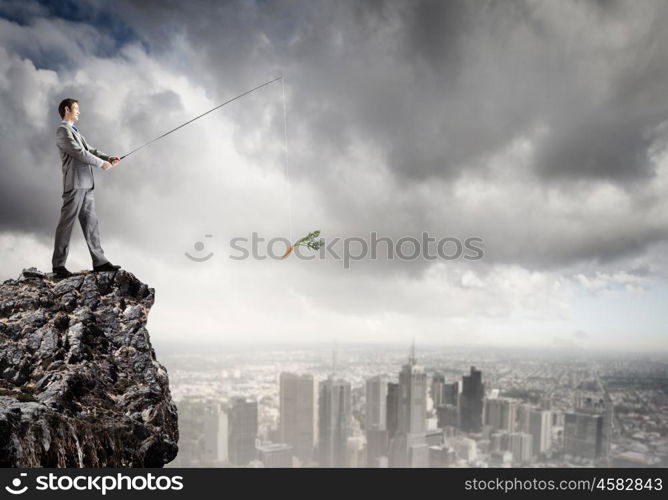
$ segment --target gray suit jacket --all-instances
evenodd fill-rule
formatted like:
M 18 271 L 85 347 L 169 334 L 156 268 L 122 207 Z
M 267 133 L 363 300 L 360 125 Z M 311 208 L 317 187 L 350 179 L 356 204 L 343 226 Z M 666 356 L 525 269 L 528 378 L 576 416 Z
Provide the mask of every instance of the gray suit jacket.
M 100 168 L 104 161 L 108 161 L 109 155 L 89 146 L 82 135 L 74 130 L 69 124 L 61 123 L 57 129 L 56 133 L 57 139 L 57 146 L 61 157 L 63 177 L 63 193 L 73 189 L 90 189 L 94 188 L 93 166 Z

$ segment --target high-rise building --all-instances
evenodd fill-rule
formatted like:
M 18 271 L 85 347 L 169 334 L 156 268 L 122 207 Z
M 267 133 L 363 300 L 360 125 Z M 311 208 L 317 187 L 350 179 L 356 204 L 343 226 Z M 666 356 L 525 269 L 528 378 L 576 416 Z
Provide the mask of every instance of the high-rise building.
M 232 463 L 238 465 L 247 465 L 250 461 L 255 459 L 257 455 L 255 443 L 257 437 L 258 421 L 258 408 L 257 401 L 251 401 L 241 397 L 237 397 L 231 399 L 227 409 L 229 460 Z
M 503 429 L 509 432 L 515 432 L 515 427 L 517 424 L 517 401 L 510 399 L 503 399 L 503 405 L 501 409 L 501 425 L 498 429 Z
M 522 432 L 530 432 L 530 418 L 531 412 L 535 410 L 535 406 L 528 404 L 520 404 L 517 411 L 518 430 Z
M 462 387 L 462 391 L 459 398 L 460 418 L 460 429 L 466 432 L 480 432 L 482 428 L 483 400 L 484 394 L 484 387 L 482 383 L 482 376 L 481 371 L 477 370 L 472 366 L 470 370 L 470 374 L 463 376 Z
M 582 457 L 594 460 L 600 458 L 604 453 L 604 416 L 592 413 L 573 412 L 565 414 L 564 423 L 564 453 L 570 455 Z
M 437 428 L 443 429 L 448 426 L 453 427 L 457 427 L 459 424 L 459 413 L 458 409 L 456 405 L 446 404 L 447 405 L 442 405 L 436 408 L 437 418 Z
M 427 421 L 426 417 L 427 401 L 427 386 L 426 375 L 423 368 L 417 364 L 414 345 L 413 343 L 407 364 L 403 365 L 399 374 L 398 395 L 398 406 L 397 429 L 390 446 L 390 464 L 394 467 L 427 467 L 429 455 L 426 439 Z
M 352 419 L 351 396 L 351 383 L 330 376 L 328 379 L 320 382 L 319 399 L 319 463 L 321 467 L 346 467 L 346 459 L 347 441 L 351 434 Z
M 293 451 L 292 447 L 285 443 L 270 443 L 268 444 L 264 444 L 257 447 L 258 455 L 258 459 L 263 463 L 266 468 L 288 468 L 292 467 L 292 459 Z
M 280 383 L 279 406 L 280 416 L 279 433 L 281 441 L 290 445 L 295 455 L 303 462 L 308 462 L 312 460 L 314 447 L 317 440 L 317 388 L 313 375 L 298 375 L 290 373 L 281 373 L 279 379 Z
M 536 409 L 529 412 L 529 427 L 528 432 L 533 436 L 533 451 L 534 455 L 540 455 L 549 449 L 551 445 L 552 416 L 550 411 L 544 410 Z
M 431 388 L 431 396 L 433 403 L 434 409 L 444 404 L 444 398 L 445 378 L 443 374 L 439 373 L 435 373 L 432 377 Z
M 589 414 L 597 414 L 603 417 L 602 443 L 601 446 L 601 456 L 608 457 L 610 451 L 612 436 L 612 428 L 614 417 L 614 407 L 609 395 L 607 392 L 599 393 L 601 392 L 577 391 L 574 396 L 575 412 L 579 412 Z
M 228 460 L 227 449 L 227 439 L 226 414 L 220 410 L 220 404 L 216 401 L 187 397 L 177 402 L 179 417 L 179 453 L 172 465 L 179 467 L 216 467 L 224 464 Z
M 395 468 L 418 467 L 428 467 L 429 455 L 429 448 L 426 441 L 426 432 L 409 434 L 397 433 L 390 443 L 390 466 Z
M 443 389 L 443 398 L 442 403 L 448 405 L 457 405 L 458 401 L 459 391 L 459 382 L 454 382 L 450 383 L 445 383 Z
M 501 424 L 502 400 L 496 399 L 484 399 L 484 425 L 489 426 L 494 430 L 501 429 Z
M 366 431 L 367 445 L 367 463 L 371 466 L 375 463 L 379 463 L 379 458 L 388 456 L 388 448 L 389 444 L 388 431 L 384 429 L 382 430 L 369 429 Z
M 501 415 L 500 429 L 504 429 L 510 433 L 515 432 L 516 428 L 516 424 L 517 410 L 518 402 L 514 400 L 508 399 L 504 399 L 503 403 Z
M 509 433 L 510 445 L 510 451 L 512 452 L 514 461 L 519 464 L 526 464 L 531 462 L 533 454 L 532 434 L 520 432 L 515 432 L 510 434 Z
M 497 431 L 490 434 L 490 445 L 489 447 L 490 451 L 504 451 L 508 449 L 509 443 L 509 434 L 504 431 Z
M 417 364 L 413 349 L 408 364 L 404 365 L 399 375 L 399 401 L 398 432 L 404 434 L 409 434 L 422 433 L 426 431 L 426 399 L 427 395 L 426 376 L 423 368 Z
M 388 379 L 384 376 L 375 376 L 366 380 L 366 429 L 382 430 L 386 429 L 387 423 L 387 405 Z
M 224 463 L 229 463 L 229 427 L 228 416 L 221 404 L 217 405 L 218 413 L 218 429 L 216 442 L 217 454 L 217 462 Z
M 397 432 L 398 428 L 399 400 L 399 383 L 388 382 L 387 403 L 386 407 L 387 415 L 387 423 L 386 427 L 388 432 L 388 439 L 394 438 Z
M 380 376 L 370 378 L 366 380 L 366 429 L 367 451 L 367 462 L 370 466 L 380 463 L 379 459 L 384 456 L 387 457 L 389 444 L 387 426 L 388 414 L 387 410 L 388 392 L 388 377 Z
M 493 430 L 503 430 L 510 433 L 515 431 L 516 427 L 517 413 L 517 401 L 505 398 L 489 399 L 485 400 L 485 425 L 491 426 Z

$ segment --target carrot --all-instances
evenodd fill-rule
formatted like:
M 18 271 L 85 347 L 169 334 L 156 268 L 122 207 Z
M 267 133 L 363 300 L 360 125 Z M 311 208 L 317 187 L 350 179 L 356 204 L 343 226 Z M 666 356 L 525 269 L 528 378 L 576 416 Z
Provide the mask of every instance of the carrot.
M 294 247 L 292 246 L 290 246 L 286 251 L 281 258 L 281 259 L 285 259 L 292 251 Z
M 280 259 L 285 259 L 293 250 L 296 247 L 300 245 L 305 246 L 314 250 L 318 250 L 325 244 L 323 239 L 316 241 L 315 240 L 320 234 L 320 230 L 317 230 L 310 233 L 293 244 L 289 246 L 284 254 Z

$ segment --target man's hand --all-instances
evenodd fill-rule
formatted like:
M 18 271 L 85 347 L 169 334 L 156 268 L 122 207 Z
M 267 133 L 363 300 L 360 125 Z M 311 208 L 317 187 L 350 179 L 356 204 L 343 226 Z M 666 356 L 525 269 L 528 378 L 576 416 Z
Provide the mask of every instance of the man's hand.
M 114 165 L 107 161 L 104 161 L 101 167 L 103 171 L 106 171 L 111 169 Z
M 121 160 L 119 157 L 115 156 L 111 156 L 109 159 L 109 161 L 112 165 L 113 166 L 117 165 Z

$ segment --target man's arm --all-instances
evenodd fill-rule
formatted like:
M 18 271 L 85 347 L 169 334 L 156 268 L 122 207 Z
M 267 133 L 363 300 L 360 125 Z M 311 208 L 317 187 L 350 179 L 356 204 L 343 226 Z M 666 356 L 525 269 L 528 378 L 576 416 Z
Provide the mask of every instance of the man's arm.
M 100 151 L 95 148 L 91 147 L 82 137 L 84 143 L 88 149 L 89 152 L 105 161 L 109 161 L 111 157 L 105 153 Z
M 93 153 L 85 150 L 81 147 L 74 137 L 71 130 L 67 127 L 62 126 L 57 129 L 57 146 L 61 149 L 81 162 L 102 168 L 106 160 L 99 157 Z
M 81 136 L 83 142 L 88 151 L 107 162 L 109 162 L 111 166 L 115 166 L 120 162 L 120 158 L 116 156 L 108 155 L 90 146 L 87 142 L 83 136 Z M 103 165 L 102 169 L 107 171 L 110 167 Z

